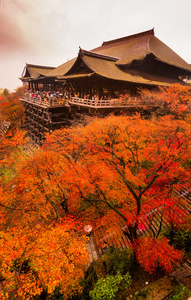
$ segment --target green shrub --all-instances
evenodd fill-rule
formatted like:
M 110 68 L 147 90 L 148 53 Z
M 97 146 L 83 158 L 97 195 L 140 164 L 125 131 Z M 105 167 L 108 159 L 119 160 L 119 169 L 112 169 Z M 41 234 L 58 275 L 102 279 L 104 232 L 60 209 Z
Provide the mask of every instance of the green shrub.
M 179 285 L 175 290 L 169 300 L 187 300 L 190 295 L 191 297 L 191 292 L 183 285 Z
M 100 278 L 95 285 L 94 288 L 89 294 L 92 300 L 110 300 L 115 299 L 117 292 L 131 285 L 131 277 L 128 273 L 123 276 L 118 272 L 115 276 L 111 275 L 107 275 L 106 278 Z
M 177 230 L 173 228 L 168 228 L 165 233 L 165 236 L 169 239 L 170 239 L 171 244 L 175 247 L 174 248 L 185 251 L 186 253 L 190 253 L 191 251 L 191 230 L 185 229 L 183 228 L 179 230 Z
M 123 275 L 129 271 L 134 263 L 134 257 L 132 249 L 126 249 L 120 250 L 116 248 L 112 247 L 106 251 L 102 258 L 103 264 L 104 264 L 106 269 L 106 273 L 110 275 L 115 275 L 119 272 Z
M 98 280 L 98 278 L 104 278 L 108 275 L 112 275 L 114 276 L 119 273 L 123 275 L 124 275 L 131 270 L 131 268 L 134 263 L 134 258 L 133 251 L 130 249 L 126 249 L 120 250 L 116 248 L 112 247 L 111 246 L 99 260 L 92 262 L 85 275 L 85 278 L 82 283 L 82 299 L 85 300 L 89 300 L 90 298 L 89 294 L 90 290 L 92 290 Z

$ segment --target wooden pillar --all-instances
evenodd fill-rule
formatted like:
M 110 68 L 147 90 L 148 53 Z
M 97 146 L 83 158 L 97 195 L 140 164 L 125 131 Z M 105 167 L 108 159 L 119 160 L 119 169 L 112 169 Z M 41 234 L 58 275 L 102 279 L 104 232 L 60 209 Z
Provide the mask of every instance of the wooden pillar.
M 78 82 L 77 87 L 77 92 L 80 98 L 81 96 L 81 86 Z
M 74 89 L 74 95 L 77 95 L 77 89 L 76 82 L 73 83 Z
M 109 86 L 108 91 L 108 95 L 107 96 L 109 101 L 111 98 L 111 88 Z
M 99 84 L 97 80 L 96 81 L 96 97 L 99 101 L 100 94 L 99 89 Z
M 91 84 L 89 88 L 90 92 L 90 99 L 92 99 L 93 95 L 93 86 Z
M 44 132 L 44 107 L 42 110 L 42 132 Z
M 85 98 L 85 96 L 84 85 L 82 81 L 81 86 L 81 98 Z
M 85 93 L 86 99 L 89 93 L 89 90 L 87 85 L 86 83 L 84 87 L 85 89 Z

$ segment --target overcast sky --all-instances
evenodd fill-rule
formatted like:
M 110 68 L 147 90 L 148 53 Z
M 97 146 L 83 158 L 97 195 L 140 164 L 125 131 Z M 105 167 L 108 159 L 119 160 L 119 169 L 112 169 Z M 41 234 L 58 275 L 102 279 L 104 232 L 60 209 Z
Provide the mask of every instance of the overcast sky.
M 173 50 L 189 63 L 191 63 L 191 0 L 0 0 L 0 88 L 7 88 L 12 91 L 21 85 L 20 77 L 26 63 L 52 66 L 56 67 L 74 57 L 78 54 L 79 46 L 87 51 L 101 45 L 104 40 L 105 41 L 130 35 L 154 28 L 156 37 L 166 44 Z

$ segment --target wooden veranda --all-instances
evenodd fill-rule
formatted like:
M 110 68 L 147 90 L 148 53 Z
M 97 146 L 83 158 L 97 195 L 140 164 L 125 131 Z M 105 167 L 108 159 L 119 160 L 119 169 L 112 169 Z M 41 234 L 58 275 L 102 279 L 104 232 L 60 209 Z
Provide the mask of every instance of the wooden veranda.
M 107 114 L 121 109 L 125 110 L 132 109 L 136 110 L 141 109 L 149 109 L 163 106 L 163 103 L 156 103 L 153 101 L 143 101 L 138 98 L 134 97 L 126 97 L 106 99 L 101 99 L 95 98 L 89 99 L 88 97 L 82 98 L 75 96 L 74 97 L 57 93 L 53 94 L 44 93 L 35 92 L 37 93 L 25 93 L 21 99 L 25 107 L 26 123 L 27 130 L 31 138 L 37 143 L 41 143 L 46 138 L 44 133 L 48 132 L 50 133 L 56 129 L 70 125 L 73 118 L 75 119 L 76 115 L 80 113 L 81 115 L 86 114 L 90 114 L 90 115 L 98 113 Z

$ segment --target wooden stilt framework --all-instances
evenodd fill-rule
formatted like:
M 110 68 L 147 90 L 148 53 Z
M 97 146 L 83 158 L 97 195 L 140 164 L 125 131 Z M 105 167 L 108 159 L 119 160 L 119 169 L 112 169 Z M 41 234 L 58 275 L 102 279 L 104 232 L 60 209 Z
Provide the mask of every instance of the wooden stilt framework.
M 27 130 L 29 135 L 34 142 L 38 144 L 42 144 L 46 133 L 50 133 L 55 130 L 70 124 L 70 114 L 69 110 L 66 106 L 58 107 L 54 106 L 54 107 L 41 105 L 38 103 L 32 103 L 23 99 L 20 99 L 23 101 L 25 108 L 25 118 Z

